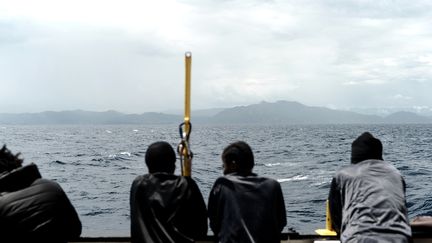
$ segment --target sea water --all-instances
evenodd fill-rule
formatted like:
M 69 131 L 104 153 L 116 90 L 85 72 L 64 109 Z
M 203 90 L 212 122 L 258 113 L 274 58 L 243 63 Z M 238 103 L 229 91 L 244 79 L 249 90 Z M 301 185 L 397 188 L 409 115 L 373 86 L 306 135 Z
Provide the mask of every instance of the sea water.
M 192 176 L 197 182 L 206 201 L 213 183 L 222 173 L 222 164 L 220 155 L 224 147 L 234 141 L 243 140 L 249 143 L 253 149 L 256 163 L 254 170 L 259 175 L 277 179 L 282 186 L 287 214 L 288 228 L 292 228 L 303 234 L 313 234 L 314 230 L 325 226 L 325 204 L 332 176 L 337 169 L 350 163 L 350 146 L 352 141 L 364 131 L 369 131 L 384 142 L 384 159 L 391 162 L 403 175 L 407 184 L 407 202 L 410 218 L 419 215 L 432 215 L 432 129 L 432 125 L 225 125 L 194 125 L 190 141 L 194 155 Z M 57 181 L 64 189 L 78 212 L 83 224 L 83 236 L 129 236 L 130 221 L 129 212 L 129 192 L 131 184 L 135 177 L 148 172 L 143 161 L 147 146 L 153 142 L 162 140 L 167 141 L 175 147 L 179 141 L 178 127 L 173 125 L 51 125 L 49 126 L 0 126 L 0 142 L 6 144 L 14 153 L 21 152 L 25 164 L 37 163 L 43 177 Z

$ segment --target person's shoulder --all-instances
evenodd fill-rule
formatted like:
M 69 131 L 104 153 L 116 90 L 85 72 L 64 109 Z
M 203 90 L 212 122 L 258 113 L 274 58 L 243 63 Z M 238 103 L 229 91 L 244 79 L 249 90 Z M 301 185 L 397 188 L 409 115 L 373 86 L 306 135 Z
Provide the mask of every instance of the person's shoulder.
M 133 184 L 139 183 L 139 182 L 147 180 L 149 178 L 149 174 L 145 174 L 143 175 L 139 175 L 133 180 Z
M 44 178 L 38 178 L 40 179 L 36 179 L 32 184 L 31 187 L 40 187 L 41 189 L 55 191 L 63 191 L 63 190 L 59 183 L 53 180 L 48 179 Z
M 355 164 L 351 164 L 345 165 L 340 168 L 336 170 L 335 176 L 342 176 L 347 174 L 351 174 L 354 171 L 358 170 L 359 167 L 361 167 L 360 163 Z
M 239 175 L 235 173 L 230 173 L 232 174 L 227 174 L 223 176 L 218 177 L 215 182 L 215 184 L 231 184 L 240 183 L 246 178 L 243 176 Z
M 176 181 L 176 184 L 181 185 L 192 186 L 196 186 L 197 184 L 195 180 L 190 176 L 175 176 L 175 175 L 169 179 Z
M 355 175 L 359 169 L 357 167 L 359 166 L 356 164 L 349 164 L 337 169 L 333 176 L 332 183 L 333 183 L 339 184 L 346 180 L 350 180 L 348 179 L 356 176 Z
M 216 179 L 213 185 L 213 189 L 224 187 L 233 187 L 233 184 L 236 183 L 236 177 L 232 175 L 228 174 L 228 175 L 221 176 Z
M 388 161 L 383 160 L 381 161 L 383 165 L 384 166 L 395 172 L 399 174 L 400 173 L 398 169 L 390 162 Z
M 216 179 L 215 183 L 218 182 L 220 183 L 221 182 L 231 181 L 236 177 L 232 174 L 226 174 L 228 175 L 220 176 Z
M 185 182 L 191 184 L 197 184 L 195 179 L 193 177 L 189 176 L 176 176 L 176 180 L 180 181 L 181 182 Z
M 177 186 L 175 187 L 182 188 L 189 188 L 186 190 L 199 191 L 200 191 L 199 187 L 196 181 L 196 180 L 189 176 L 178 176 L 177 181 Z
M 280 183 L 275 179 L 263 176 L 257 176 L 257 180 L 261 183 L 269 186 L 270 187 L 280 187 Z
M 357 165 L 361 170 L 368 169 L 373 170 L 377 170 L 377 169 L 386 171 L 386 173 L 391 173 L 396 175 L 400 175 L 400 173 L 398 169 L 391 163 L 389 161 L 373 159 L 369 159 L 371 160 L 366 160 L 358 163 Z
M 162 173 L 151 173 L 137 176 L 134 180 L 132 184 L 133 185 L 138 186 L 142 186 L 158 184 L 173 184 L 181 185 L 196 184 L 194 179 L 190 177 L 182 176 L 169 173 L 164 173 L 160 172 Z
M 19 197 L 26 198 L 32 198 L 31 200 L 36 202 L 39 201 L 57 201 L 63 198 L 68 198 L 65 192 L 59 183 L 53 180 L 43 178 L 39 178 L 34 181 L 30 186 L 20 191 L 21 193 Z

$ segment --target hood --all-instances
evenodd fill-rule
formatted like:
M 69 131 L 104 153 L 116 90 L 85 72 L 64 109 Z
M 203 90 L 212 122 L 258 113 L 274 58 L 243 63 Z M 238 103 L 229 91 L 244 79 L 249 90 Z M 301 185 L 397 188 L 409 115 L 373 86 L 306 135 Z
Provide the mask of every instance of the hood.
M 0 192 L 11 192 L 16 191 L 29 186 L 37 179 L 42 178 L 37 167 L 34 163 L 26 166 L 18 168 L 8 173 L 4 174 L 0 177 Z
M 368 132 L 365 132 L 356 139 L 354 141 L 352 144 L 351 157 L 351 163 L 355 164 L 362 161 L 366 160 L 371 159 L 383 160 L 382 155 L 382 151 L 383 149 L 381 141 Z

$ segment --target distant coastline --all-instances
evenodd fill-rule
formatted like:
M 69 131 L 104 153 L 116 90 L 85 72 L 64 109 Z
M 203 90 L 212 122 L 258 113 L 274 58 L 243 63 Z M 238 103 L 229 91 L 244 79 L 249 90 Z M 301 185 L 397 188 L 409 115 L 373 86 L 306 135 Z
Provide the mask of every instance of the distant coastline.
M 265 102 L 244 106 L 239 106 L 223 109 L 212 109 L 197 111 L 192 111 L 192 122 L 197 123 L 222 124 L 376 124 L 427 124 L 432 123 L 432 118 L 430 117 L 419 115 L 413 112 L 402 111 L 396 112 L 386 116 L 370 115 L 361 114 L 356 112 L 338 110 L 321 107 L 307 106 L 297 102 L 289 101 L 279 101 L 273 103 Z M 183 119 L 181 115 L 156 112 L 148 112 L 140 114 L 127 114 L 115 111 L 98 112 L 79 110 L 71 111 L 49 111 L 37 113 L 21 113 L 17 114 L 5 113 L 0 113 L 0 125 L 7 125 L 80 124 L 174 124 L 179 123 Z

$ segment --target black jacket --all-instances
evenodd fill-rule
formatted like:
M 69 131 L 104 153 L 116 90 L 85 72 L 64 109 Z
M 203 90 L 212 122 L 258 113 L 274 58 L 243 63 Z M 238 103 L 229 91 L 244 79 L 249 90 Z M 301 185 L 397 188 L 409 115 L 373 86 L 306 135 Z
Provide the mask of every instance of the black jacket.
M 40 174 L 36 165 L 30 164 L 0 176 L 0 242 L 64 242 L 79 237 L 81 233 L 81 223 L 77 214 L 63 190 L 58 184 L 50 180 L 42 179 Z
M 199 189 L 194 180 L 189 177 L 184 177 L 166 173 L 155 173 L 138 176 L 134 181 L 131 188 L 130 199 L 131 221 L 131 240 L 135 243 L 139 242 L 156 243 L 192 242 L 196 239 L 203 238 L 207 233 L 207 215 L 205 203 Z
M 235 173 L 233 173 L 217 179 L 210 193 L 208 205 L 208 210 L 211 229 L 218 238 L 219 242 L 267 242 L 280 242 L 280 234 L 286 224 L 286 214 L 284 201 L 280 185 L 276 180 L 257 176 L 256 174 L 252 174 L 245 176 Z
M 369 159 L 356 164 L 352 164 L 338 171 L 332 181 L 329 196 L 329 205 L 334 228 L 340 235 L 341 242 L 408 242 L 411 235 L 411 230 L 408 219 L 405 198 L 405 183 L 401 175 L 397 169 L 387 162 L 381 160 Z M 376 241 L 367 241 L 372 239 Z

